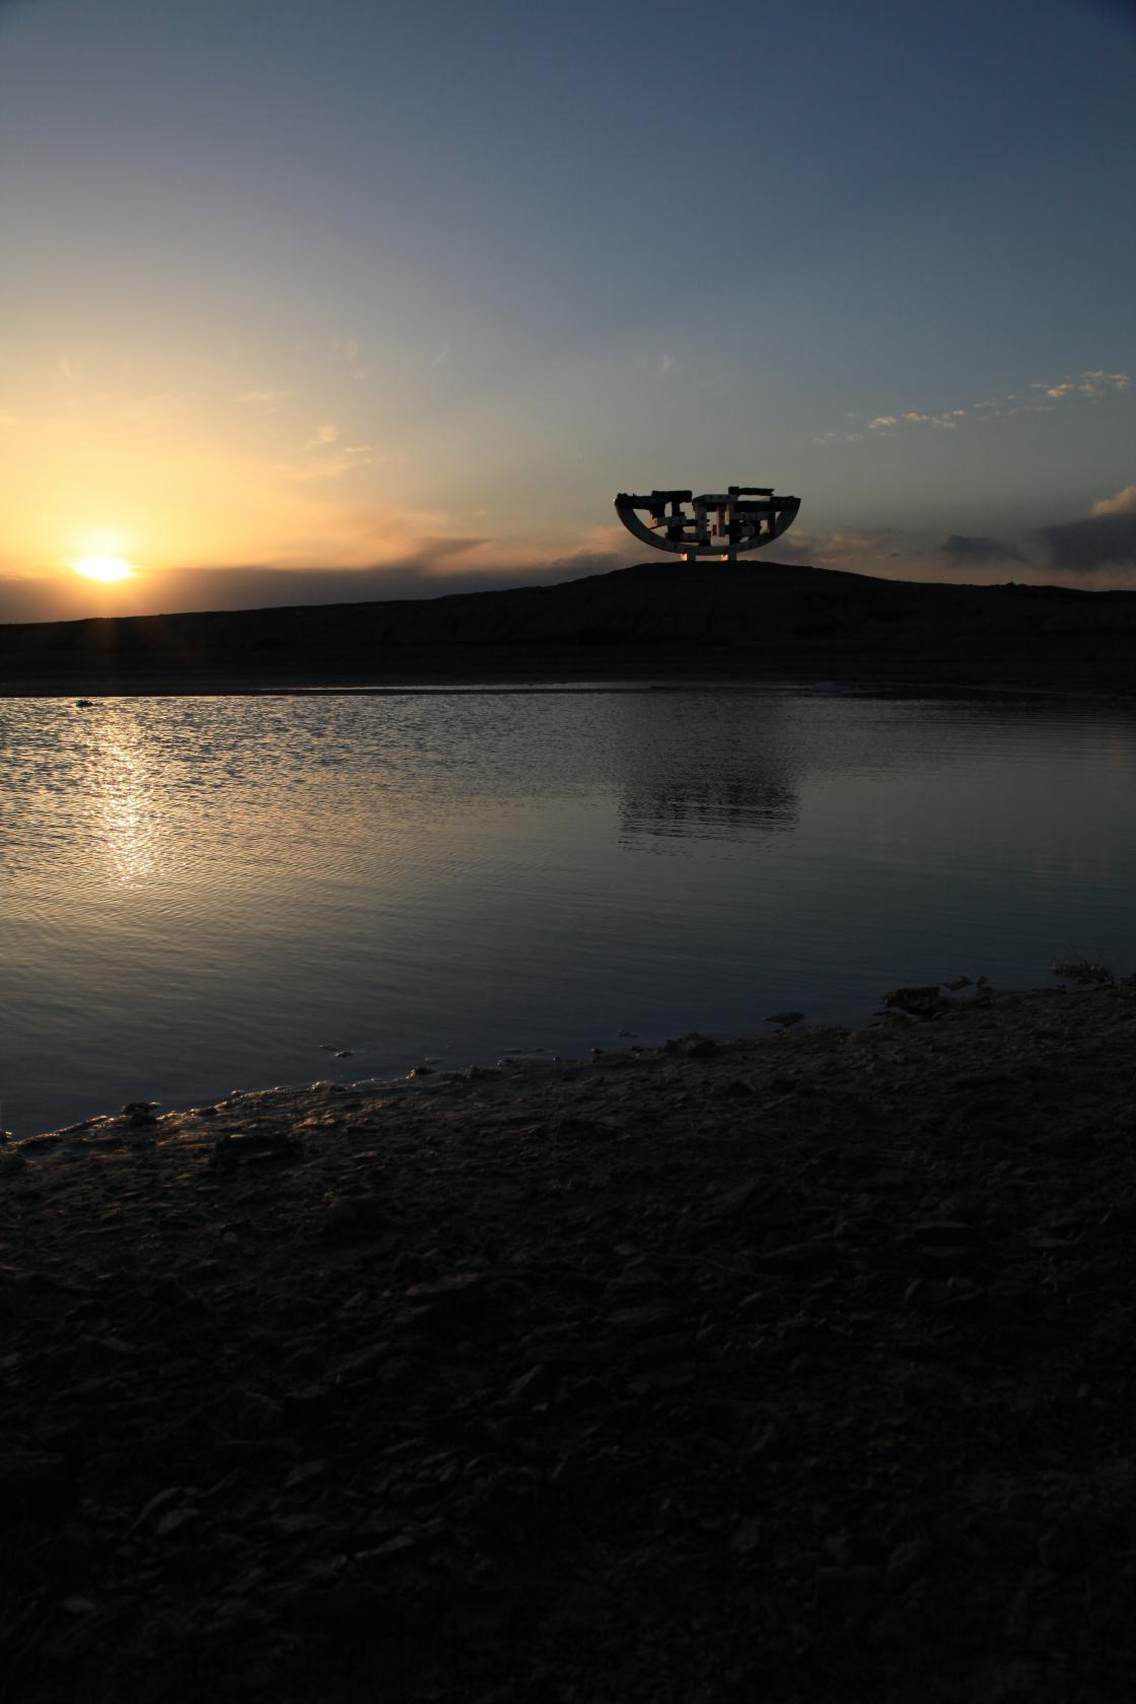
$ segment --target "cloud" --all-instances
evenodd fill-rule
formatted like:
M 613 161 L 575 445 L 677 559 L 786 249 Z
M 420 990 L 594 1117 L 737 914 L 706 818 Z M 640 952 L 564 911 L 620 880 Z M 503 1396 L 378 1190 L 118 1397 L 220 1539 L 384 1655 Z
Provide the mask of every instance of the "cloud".
M 549 567 L 563 571 L 569 578 L 584 573 L 601 573 L 655 556 L 656 552 L 649 552 L 617 521 L 606 523 L 597 523 L 585 529 L 578 537 L 574 548 L 556 555 L 549 560 Z M 658 560 L 667 559 L 658 553 Z
M 1126 487 L 1112 497 L 1099 500 L 1091 506 L 1090 517 L 1122 514 L 1123 515 L 1136 513 L 1136 483 Z
M 334 424 L 326 423 L 318 425 L 313 435 L 308 441 L 304 448 L 313 449 L 329 446 L 335 444 L 338 438 L 338 429 Z
M 1083 371 L 1078 378 L 1049 386 L 1044 382 L 1035 382 L 1030 388 L 1044 390 L 1047 397 L 1055 401 L 1077 396 L 1097 398 L 1107 394 L 1127 391 L 1132 385 L 1131 375 L 1123 372 L 1110 372 L 1100 369 Z
M 264 389 L 247 391 L 237 395 L 234 399 L 240 405 L 256 409 L 265 413 L 277 413 L 294 393 L 291 389 Z
M 331 340 L 328 346 L 328 351 L 332 358 L 341 362 L 350 367 L 357 367 L 361 356 L 361 345 L 357 339 L 336 337 Z
M 1055 404 L 1071 399 L 1096 400 L 1129 392 L 1133 385 L 1133 378 L 1127 372 L 1088 368 L 1075 378 L 1055 383 L 1044 381 L 1031 383 L 1028 390 L 1044 393 L 1045 401 L 1038 397 L 1028 398 L 1014 392 L 999 399 L 983 399 L 968 406 L 937 410 L 911 409 L 875 416 L 866 422 L 868 431 L 890 433 L 894 428 L 927 426 L 935 429 L 953 431 L 973 413 L 983 420 L 1002 419 L 1017 415 L 1051 412 Z M 814 443 L 829 441 L 836 433 L 814 436 Z M 861 433 L 844 433 L 845 441 L 855 441 Z
M 875 417 L 868 422 L 868 430 L 887 430 L 899 426 L 928 426 L 939 429 L 956 430 L 960 419 L 964 418 L 968 411 L 962 407 L 933 413 L 916 410 L 908 410 L 899 415 L 884 415 Z M 849 440 L 862 434 L 847 434 Z
M 1059 571 L 1074 573 L 1090 573 L 1101 567 L 1136 566 L 1136 485 L 1129 485 L 1111 497 L 1097 501 L 1086 518 L 1041 528 L 1041 535 L 1048 547 L 1052 567 Z
M 669 353 L 663 353 L 660 358 L 658 365 L 658 371 L 660 376 L 665 377 L 671 373 L 674 369 L 676 364 L 674 359 Z
M 384 460 L 375 444 L 362 443 L 339 447 L 334 454 L 321 456 L 315 460 L 301 465 L 289 466 L 285 469 L 291 478 L 300 482 L 337 480 L 346 474 Z M 305 446 L 309 450 L 333 448 L 336 439 L 321 439 L 318 435 Z M 320 428 L 321 431 L 335 431 L 335 428 Z
M 961 565 L 973 565 L 1001 561 L 1024 563 L 1028 560 L 1016 549 L 997 540 L 986 536 L 951 534 L 940 548 L 953 563 Z
M 767 560 L 790 565 L 804 565 L 868 573 L 876 572 L 879 564 L 889 552 L 890 541 L 885 533 L 836 530 L 821 532 L 795 527 L 749 561 Z

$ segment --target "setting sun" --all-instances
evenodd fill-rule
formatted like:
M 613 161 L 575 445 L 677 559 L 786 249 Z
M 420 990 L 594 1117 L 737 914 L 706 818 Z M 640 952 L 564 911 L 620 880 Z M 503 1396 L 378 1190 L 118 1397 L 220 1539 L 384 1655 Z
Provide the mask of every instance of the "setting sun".
M 127 561 L 119 557 L 102 556 L 83 558 L 74 564 L 75 571 L 85 578 L 104 583 L 118 582 L 132 577 L 134 571 Z

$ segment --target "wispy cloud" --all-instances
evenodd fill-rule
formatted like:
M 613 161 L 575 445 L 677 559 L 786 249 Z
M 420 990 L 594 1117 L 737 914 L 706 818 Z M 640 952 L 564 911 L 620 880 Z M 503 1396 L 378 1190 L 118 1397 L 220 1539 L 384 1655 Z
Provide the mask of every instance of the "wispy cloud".
M 307 441 L 305 448 L 309 450 L 327 447 L 335 444 L 338 438 L 338 429 L 333 423 L 325 423 L 317 426 L 312 437 Z
M 648 375 L 652 374 L 658 377 L 666 378 L 680 366 L 679 360 L 672 354 L 663 350 L 657 353 L 641 350 L 629 356 L 631 364 L 637 372 Z
M 348 337 L 337 337 L 330 340 L 328 348 L 333 359 L 352 367 L 358 365 L 361 357 L 361 345 L 358 340 Z
M 939 429 L 956 430 L 960 420 L 966 417 L 968 410 L 962 407 L 933 413 L 914 410 L 909 410 L 900 415 L 878 416 L 868 422 L 869 430 L 886 431 L 896 427 L 915 426 L 928 426 Z
M 302 482 L 335 480 L 358 470 L 381 462 L 384 458 L 378 446 L 372 443 L 338 444 L 338 429 L 329 425 L 321 428 L 305 447 L 310 452 L 321 452 L 302 464 L 287 466 L 284 470 L 292 479 Z M 328 433 L 332 435 L 321 437 L 319 433 Z
M 954 431 L 964 422 L 973 418 L 983 423 L 1023 414 L 1047 413 L 1068 400 L 1095 401 L 1125 393 L 1133 387 L 1132 376 L 1124 372 L 1093 369 L 1084 371 L 1076 378 L 1055 383 L 1050 381 L 1031 382 L 1026 393 L 1009 393 L 1001 398 L 986 398 L 962 407 L 933 409 L 911 408 L 868 418 L 864 422 L 867 432 L 886 436 L 905 429 L 923 427 Z M 863 430 L 828 432 L 814 436 L 813 443 L 826 444 L 839 439 L 850 443 L 864 436 Z
M 238 404 L 264 413 L 277 414 L 295 393 L 290 389 L 276 389 L 250 390 L 236 395 L 234 399 Z

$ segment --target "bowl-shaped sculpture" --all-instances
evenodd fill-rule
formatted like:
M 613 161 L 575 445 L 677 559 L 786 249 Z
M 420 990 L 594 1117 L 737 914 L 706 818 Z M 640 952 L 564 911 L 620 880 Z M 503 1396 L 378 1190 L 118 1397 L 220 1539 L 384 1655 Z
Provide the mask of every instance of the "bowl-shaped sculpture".
M 656 490 L 646 495 L 619 493 L 614 503 L 621 522 L 633 535 L 653 547 L 681 555 L 688 561 L 704 556 L 735 561 L 739 553 L 765 546 L 785 531 L 797 516 L 801 499 L 791 496 L 776 496 L 771 488 L 730 486 L 726 492 L 693 496 L 690 490 Z

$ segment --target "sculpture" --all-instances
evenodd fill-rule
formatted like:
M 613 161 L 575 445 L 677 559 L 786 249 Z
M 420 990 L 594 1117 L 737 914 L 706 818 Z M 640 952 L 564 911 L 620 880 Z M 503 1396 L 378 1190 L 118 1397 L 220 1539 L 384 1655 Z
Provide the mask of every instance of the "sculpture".
M 633 535 L 654 547 L 681 555 L 685 561 L 695 561 L 700 554 L 735 563 L 739 554 L 768 544 L 791 525 L 800 508 L 800 498 L 774 495 L 772 488 L 730 486 L 725 494 L 708 493 L 695 497 L 690 490 L 656 490 L 647 495 L 619 493 L 614 500 L 619 519 Z M 644 522 L 635 511 L 646 510 L 651 518 Z

